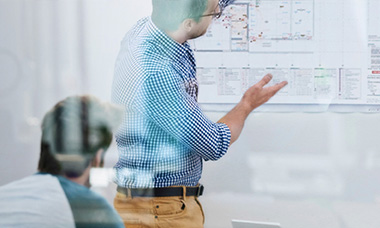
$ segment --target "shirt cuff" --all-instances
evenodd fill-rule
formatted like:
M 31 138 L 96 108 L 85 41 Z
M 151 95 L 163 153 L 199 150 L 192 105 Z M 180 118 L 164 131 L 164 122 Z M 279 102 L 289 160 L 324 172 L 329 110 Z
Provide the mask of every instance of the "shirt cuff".
M 221 150 L 221 154 L 225 155 L 224 154 L 228 151 L 230 145 L 231 139 L 231 132 L 227 124 L 223 123 L 218 123 L 220 131 L 221 133 L 222 131 L 222 138 L 223 142 Z

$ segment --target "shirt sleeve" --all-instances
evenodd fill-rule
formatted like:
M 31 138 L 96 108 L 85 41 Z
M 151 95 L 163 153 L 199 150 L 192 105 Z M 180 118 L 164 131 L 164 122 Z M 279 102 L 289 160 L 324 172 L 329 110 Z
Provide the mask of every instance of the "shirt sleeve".
M 229 128 L 225 124 L 219 123 L 215 123 L 208 119 L 201 110 L 195 99 L 188 94 L 181 79 L 178 74 L 173 70 L 168 69 L 151 75 L 144 83 L 136 99 L 136 103 L 137 107 L 143 115 L 148 115 L 148 118 L 152 120 L 161 128 L 171 136 L 194 151 L 205 160 L 216 160 L 222 157 L 227 151 L 230 143 L 231 135 Z
M 222 6 L 223 9 L 234 2 L 236 0 L 221 0 L 219 1 L 221 6 Z

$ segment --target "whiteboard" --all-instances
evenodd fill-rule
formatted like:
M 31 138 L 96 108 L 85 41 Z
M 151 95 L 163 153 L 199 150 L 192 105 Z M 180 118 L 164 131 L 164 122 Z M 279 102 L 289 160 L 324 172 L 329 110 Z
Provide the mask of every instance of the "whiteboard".
M 209 109 L 224 109 L 230 105 L 238 103 L 247 88 L 259 81 L 265 74 L 271 73 L 274 77 L 270 85 L 287 79 L 289 84 L 259 110 L 266 111 L 320 111 L 365 112 L 380 112 L 380 0 L 244 0 L 238 0 L 225 9 L 221 18 L 214 21 L 207 32 L 203 37 L 194 40 L 190 43 L 194 49 L 197 61 L 197 76 L 199 83 L 199 102 Z

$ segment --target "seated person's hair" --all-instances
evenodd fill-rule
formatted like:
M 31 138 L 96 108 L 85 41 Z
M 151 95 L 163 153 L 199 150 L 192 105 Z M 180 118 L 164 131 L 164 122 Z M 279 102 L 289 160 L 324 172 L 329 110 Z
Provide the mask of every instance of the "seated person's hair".
M 103 103 L 94 97 L 90 96 L 74 96 L 69 97 L 55 105 L 44 117 L 42 125 L 41 152 L 38 167 L 39 172 L 49 173 L 55 175 L 63 175 L 73 178 L 81 176 L 100 149 L 106 151 L 112 141 L 112 130 L 118 122 L 115 118 L 119 118 L 120 110 L 114 106 L 109 104 Z

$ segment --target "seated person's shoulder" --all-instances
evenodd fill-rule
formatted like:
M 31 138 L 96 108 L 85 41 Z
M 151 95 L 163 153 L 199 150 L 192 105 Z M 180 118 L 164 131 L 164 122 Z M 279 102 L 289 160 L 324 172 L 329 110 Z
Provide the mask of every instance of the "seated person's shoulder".
M 43 175 L 37 174 L 15 181 L 4 186 L 0 187 L 0 227 L 35 227 L 41 228 L 48 227 L 75 227 L 70 207 L 66 197 L 56 177 L 48 174 Z M 14 213 L 9 213 L 11 211 Z
M 122 222 L 119 216 L 115 210 L 106 200 L 106 199 L 93 191 L 85 187 L 68 180 L 62 177 L 58 177 L 58 178 L 67 197 L 72 210 L 75 221 L 77 227 L 124 227 Z

